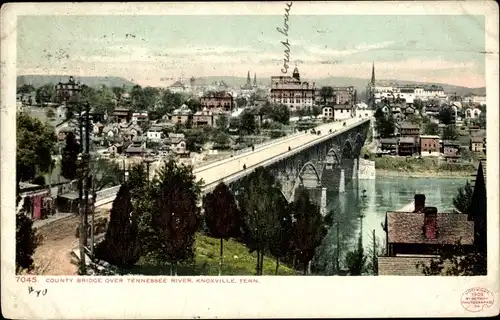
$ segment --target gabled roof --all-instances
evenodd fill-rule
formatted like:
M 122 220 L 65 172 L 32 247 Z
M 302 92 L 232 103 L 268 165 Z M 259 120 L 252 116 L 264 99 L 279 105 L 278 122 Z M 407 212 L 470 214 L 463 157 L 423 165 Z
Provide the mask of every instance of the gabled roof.
M 409 123 L 402 123 L 400 127 L 402 129 L 419 129 L 419 126 L 415 124 Z
M 415 143 L 415 139 L 412 137 L 402 137 L 400 138 L 399 138 L 398 142 L 401 143 L 409 143 L 413 144 Z
M 387 223 L 388 243 L 395 243 L 418 244 L 454 244 L 458 241 L 464 245 L 469 245 L 473 244 L 474 234 L 473 222 L 467 220 L 467 214 L 451 213 L 437 213 L 437 235 L 436 239 L 427 239 L 424 235 L 423 230 L 425 213 L 399 212 L 387 212 Z

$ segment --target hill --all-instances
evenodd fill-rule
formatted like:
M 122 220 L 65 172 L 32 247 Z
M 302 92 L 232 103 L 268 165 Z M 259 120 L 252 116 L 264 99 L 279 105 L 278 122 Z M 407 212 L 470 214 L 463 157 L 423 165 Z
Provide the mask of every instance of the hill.
M 114 76 L 106 77 L 78 76 L 74 79 L 79 81 L 83 84 L 94 87 L 101 85 L 105 85 L 109 87 L 120 87 L 125 86 L 126 88 L 131 87 L 136 84 L 132 82 L 120 77 L 112 77 Z M 30 84 L 37 87 L 47 84 L 55 84 L 61 81 L 65 82 L 69 79 L 69 75 L 21 75 L 17 77 L 17 86 L 20 86 L 24 84 Z
M 310 82 L 315 82 L 316 86 L 354 86 L 358 92 L 362 92 L 366 90 L 369 79 L 349 77 L 326 77 L 328 78 L 312 79 L 305 79 Z M 475 88 L 471 88 L 440 83 L 432 83 L 400 80 L 382 79 L 381 82 L 405 84 L 430 85 L 435 85 L 442 86 L 445 92 L 451 93 L 455 92 L 460 96 L 468 95 L 469 94 L 484 95 L 486 91 L 486 87 Z M 220 81 L 222 80 L 231 86 L 240 86 L 246 83 L 246 77 L 229 77 L 219 76 L 221 77 L 211 76 L 213 77 L 196 78 L 196 84 L 210 84 L 216 81 Z M 259 85 L 262 84 L 268 85 L 270 81 L 270 77 L 262 78 L 257 77 L 257 81 Z M 253 75 L 251 75 L 251 80 L 253 83 Z

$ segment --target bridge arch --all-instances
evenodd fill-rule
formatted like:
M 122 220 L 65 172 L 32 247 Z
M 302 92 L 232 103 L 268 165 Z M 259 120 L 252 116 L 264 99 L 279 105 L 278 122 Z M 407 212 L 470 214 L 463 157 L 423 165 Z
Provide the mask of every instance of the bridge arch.
M 334 159 L 334 164 L 340 164 L 341 158 L 340 158 L 336 149 L 332 148 L 327 152 L 327 158 L 329 158 L 333 157 Z
M 346 140 L 343 145 L 342 150 L 342 159 L 352 159 L 354 155 L 354 149 L 352 143 L 351 144 L 350 140 Z
M 308 162 L 303 165 L 298 174 L 294 182 L 293 181 L 293 186 L 290 192 L 289 202 L 293 202 L 295 197 L 295 192 L 299 186 L 304 186 L 303 181 L 304 183 L 303 175 L 308 172 L 313 175 L 314 183 L 314 185 L 308 187 L 316 187 L 320 185 L 321 181 L 320 176 L 317 169 L 313 163 L 309 162 Z M 286 196 L 285 194 L 285 198 L 287 198 Z

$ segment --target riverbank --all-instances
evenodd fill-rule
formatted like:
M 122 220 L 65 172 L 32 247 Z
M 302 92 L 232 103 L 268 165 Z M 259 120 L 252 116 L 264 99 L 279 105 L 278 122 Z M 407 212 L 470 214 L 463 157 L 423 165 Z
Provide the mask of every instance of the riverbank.
M 467 177 L 468 180 L 473 175 L 477 173 L 474 171 L 408 171 L 376 169 L 376 176 L 393 177 L 418 178 L 443 178 L 454 179 L 463 177 Z

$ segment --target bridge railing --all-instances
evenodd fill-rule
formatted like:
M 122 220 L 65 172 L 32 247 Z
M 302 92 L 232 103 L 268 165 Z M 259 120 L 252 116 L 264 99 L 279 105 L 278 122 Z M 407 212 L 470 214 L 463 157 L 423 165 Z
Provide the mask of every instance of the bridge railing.
M 116 196 L 117 193 L 120 187 L 120 185 L 116 186 L 101 190 L 97 192 L 96 193 L 96 201 L 98 201 L 109 197 Z
M 230 155 L 221 159 L 205 164 L 197 168 L 194 168 L 193 172 L 195 173 L 206 170 L 211 168 L 245 156 L 247 154 L 252 152 L 252 148 L 250 147 L 236 151 L 232 156 Z M 271 145 L 282 142 L 292 139 L 296 138 L 298 136 L 306 134 L 306 132 L 298 132 L 291 135 L 284 136 L 277 139 L 272 139 L 257 145 L 255 145 L 254 151 L 263 149 Z
M 213 189 L 219 183 L 223 181 L 226 183 L 230 183 L 239 179 L 243 177 L 249 173 L 252 169 L 261 166 L 265 167 L 282 160 L 287 157 L 291 155 L 299 153 L 308 148 L 316 144 L 327 140 L 331 138 L 331 136 L 341 134 L 349 130 L 353 127 L 364 123 L 370 120 L 367 119 L 361 120 L 363 121 L 353 123 L 333 132 L 320 135 L 318 138 L 308 142 L 301 146 L 290 151 L 281 154 L 275 157 L 261 161 L 235 173 L 227 177 L 219 179 L 208 184 L 203 187 L 206 191 Z

